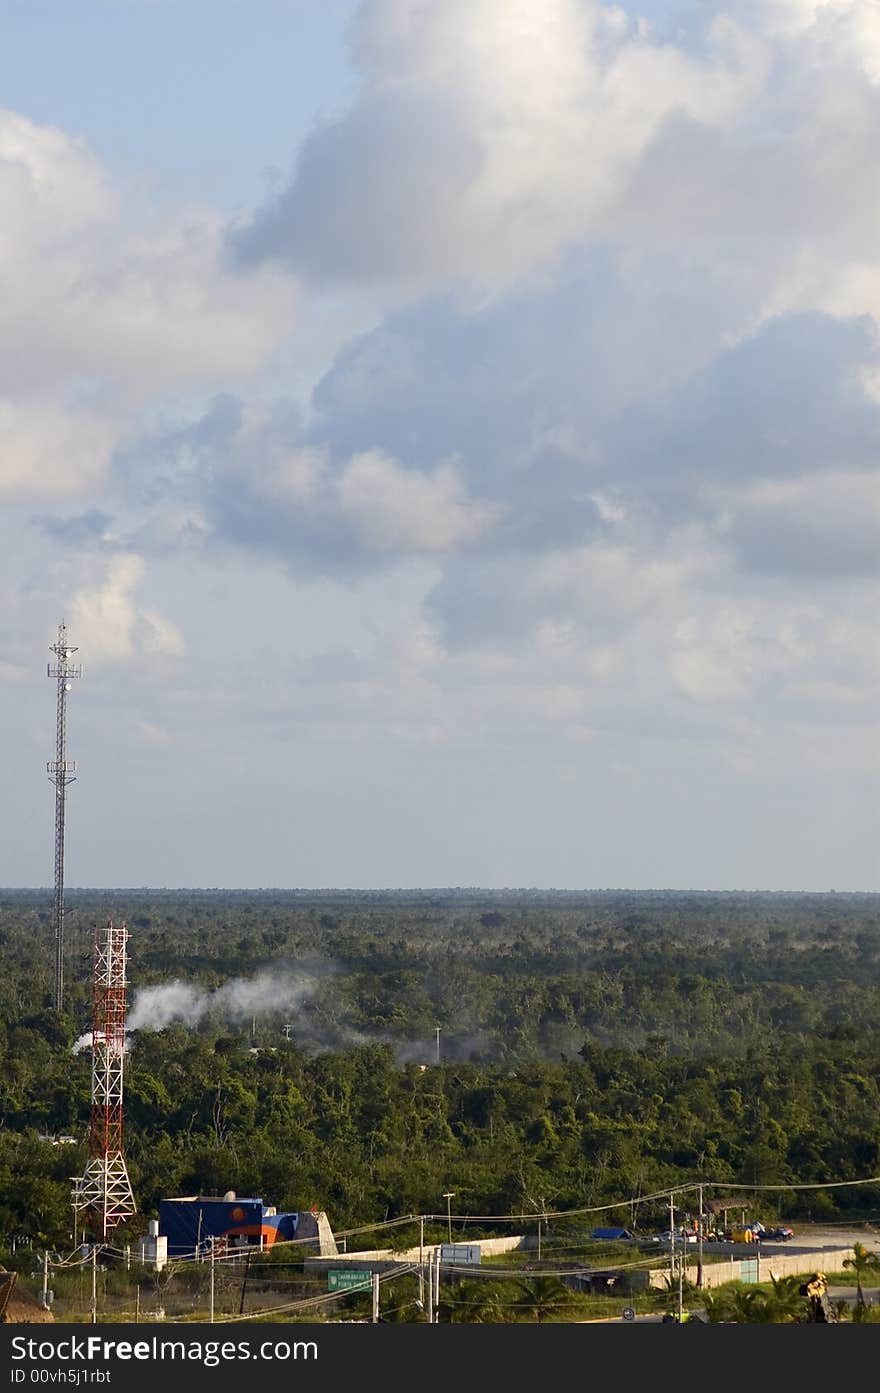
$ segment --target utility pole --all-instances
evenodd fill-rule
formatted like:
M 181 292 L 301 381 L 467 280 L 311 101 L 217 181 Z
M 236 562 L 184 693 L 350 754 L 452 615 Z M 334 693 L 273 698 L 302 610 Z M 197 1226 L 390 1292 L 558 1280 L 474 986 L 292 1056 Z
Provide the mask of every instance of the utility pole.
M 434 1323 L 439 1323 L 440 1283 L 441 1254 L 438 1247 L 435 1255 L 434 1268 L 434 1281 L 435 1291 L 434 1314 Z
M 210 1242 L 210 1264 L 209 1287 L 209 1323 L 214 1323 L 215 1270 L 215 1254 L 214 1239 L 212 1235 Z
M 670 1191 L 669 1202 L 670 1228 L 670 1288 L 674 1282 L 675 1270 L 675 1240 L 674 1217 L 674 1194 Z
M 372 1297 L 372 1323 L 379 1323 L 379 1273 L 374 1271 L 371 1275 Z
M 542 1221 L 539 1216 L 537 1223 L 537 1260 L 540 1264 L 542 1253 Z
M 49 1258 L 48 1251 L 44 1249 L 43 1259 L 42 1292 L 41 1304 L 44 1309 L 48 1309 L 48 1288 Z
M 246 1256 L 245 1265 L 245 1269 L 243 1277 L 240 1298 L 239 1315 L 244 1314 L 245 1304 L 245 1300 L 251 1257 L 251 1252 L 249 1248 Z
M 66 700 L 74 679 L 82 677 L 82 665 L 71 662 L 72 655 L 79 650 L 68 642 L 66 625 L 63 621 L 59 626 L 56 642 L 49 647 L 58 660 L 47 665 L 47 676 L 56 679 L 56 758 L 47 763 L 47 773 L 56 790 L 55 809 L 55 850 L 53 924 L 54 938 L 54 1006 L 57 1011 L 63 1010 L 64 975 L 64 857 L 66 789 L 76 778 L 76 762 L 66 758 Z
M 701 1183 L 698 1187 L 698 1204 L 699 1208 L 698 1217 L 698 1255 L 697 1278 L 697 1287 L 702 1289 L 703 1283 L 703 1187 Z
M 97 1284 L 96 1280 L 97 1266 L 96 1260 L 97 1256 L 97 1244 L 93 1244 L 91 1251 L 91 1324 L 97 1324 Z
M 438 1025 L 435 1029 L 436 1033 L 436 1062 L 438 1066 L 441 1062 L 440 1043 L 440 1028 Z
M 419 1303 L 420 1309 L 424 1309 L 424 1301 L 425 1297 L 424 1288 L 424 1216 L 420 1214 L 419 1218 L 420 1228 L 418 1281 L 419 1283 Z
M 451 1214 L 451 1198 L 456 1196 L 456 1192 L 444 1192 L 443 1197 L 447 1202 L 448 1236 L 448 1241 L 451 1246 L 452 1243 Z
M 434 1323 L 433 1304 L 433 1289 L 434 1285 L 433 1268 L 433 1251 L 429 1261 L 427 1296 L 427 1323 Z

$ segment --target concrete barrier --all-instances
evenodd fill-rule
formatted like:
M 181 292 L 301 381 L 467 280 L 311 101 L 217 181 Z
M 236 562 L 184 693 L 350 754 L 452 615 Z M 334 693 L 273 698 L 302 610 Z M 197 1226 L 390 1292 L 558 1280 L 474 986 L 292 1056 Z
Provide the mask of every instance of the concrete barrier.
M 304 1271 L 320 1272 L 327 1271 L 335 1267 L 358 1269 L 386 1270 L 401 1264 L 418 1263 L 421 1255 L 426 1259 L 442 1245 L 436 1243 L 426 1244 L 423 1250 L 416 1247 L 400 1251 L 390 1249 L 376 1250 L 364 1250 L 339 1254 L 333 1257 L 307 1257 L 304 1262 Z M 535 1249 L 536 1243 L 534 1236 L 511 1236 L 491 1239 L 472 1240 L 475 1246 L 479 1246 L 483 1258 L 517 1250 Z
M 820 1272 L 829 1273 L 843 1270 L 843 1260 L 852 1257 L 852 1248 L 826 1248 L 811 1250 L 799 1249 L 797 1253 L 787 1254 L 756 1251 L 754 1245 L 749 1250 L 744 1247 L 723 1261 L 703 1263 L 703 1288 L 713 1288 L 734 1280 L 746 1282 L 770 1281 L 771 1276 L 776 1278 Z M 654 1287 L 666 1287 L 669 1276 L 669 1267 L 650 1269 L 650 1285 Z M 696 1286 L 697 1276 L 697 1265 L 688 1262 L 684 1270 L 685 1279 Z
M 733 1280 L 746 1282 L 769 1281 L 770 1277 L 806 1274 L 819 1271 L 827 1273 L 843 1270 L 843 1260 L 852 1257 L 852 1247 L 809 1249 L 800 1248 L 794 1253 L 760 1251 L 756 1245 L 713 1245 L 716 1258 L 723 1251 L 723 1260 L 703 1263 L 703 1288 L 713 1288 Z M 306 1272 L 325 1272 L 335 1267 L 387 1271 L 401 1264 L 419 1263 L 420 1249 L 415 1247 L 400 1251 L 388 1249 L 340 1253 L 336 1256 L 306 1257 L 303 1265 Z M 525 1250 L 534 1251 L 537 1242 L 533 1235 L 474 1240 L 484 1257 Z M 647 1284 L 656 1288 L 666 1287 L 669 1276 L 669 1266 L 651 1267 L 647 1272 Z M 620 1262 L 620 1272 L 629 1276 L 633 1284 L 641 1285 L 645 1278 L 640 1271 Z M 685 1278 L 695 1286 L 697 1279 L 697 1264 L 689 1260 L 684 1271 Z M 440 1245 L 426 1244 L 422 1254 L 426 1260 Z M 614 1273 L 616 1265 L 613 1261 L 601 1268 Z

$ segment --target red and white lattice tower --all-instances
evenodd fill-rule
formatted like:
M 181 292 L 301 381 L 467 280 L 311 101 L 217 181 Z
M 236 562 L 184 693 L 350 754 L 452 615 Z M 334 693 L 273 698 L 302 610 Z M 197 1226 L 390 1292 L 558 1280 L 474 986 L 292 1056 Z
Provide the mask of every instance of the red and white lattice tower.
M 125 1038 L 127 941 L 129 936 L 125 922 L 117 926 L 109 919 L 106 926 L 95 930 L 94 953 L 91 1114 L 89 1141 L 89 1158 L 84 1173 L 74 1181 L 73 1204 L 76 1215 L 102 1239 L 106 1239 L 111 1230 L 137 1212 L 123 1154 L 123 1075 L 126 1046 Z

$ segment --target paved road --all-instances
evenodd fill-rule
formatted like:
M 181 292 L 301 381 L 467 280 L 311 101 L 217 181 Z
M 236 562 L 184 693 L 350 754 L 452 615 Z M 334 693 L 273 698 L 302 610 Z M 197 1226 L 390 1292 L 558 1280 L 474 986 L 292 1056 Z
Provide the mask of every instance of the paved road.
M 880 1253 L 880 1223 L 873 1225 L 814 1225 L 790 1221 L 790 1225 L 795 1231 L 795 1237 L 787 1242 L 773 1243 L 762 1243 L 760 1250 L 762 1254 L 772 1255 L 785 1253 L 793 1255 L 799 1252 L 811 1252 L 825 1248 L 852 1248 L 855 1242 L 860 1242 L 871 1252 Z M 739 1257 L 754 1255 L 754 1248 L 750 1245 L 713 1244 L 707 1241 L 704 1248 L 707 1253 Z M 690 1261 L 696 1261 L 696 1244 L 689 1244 L 684 1247 Z M 668 1256 L 668 1244 L 655 1244 L 656 1252 L 664 1259 Z
M 832 1300 L 845 1299 L 853 1304 L 857 1299 L 857 1290 L 855 1286 L 828 1286 L 828 1295 Z M 863 1294 L 867 1303 L 874 1305 L 880 1304 L 880 1288 L 874 1287 L 863 1287 Z
M 871 1252 L 880 1253 L 880 1225 L 865 1226 L 861 1225 L 805 1225 L 792 1222 L 791 1227 L 795 1228 L 795 1237 L 786 1244 L 762 1245 L 762 1251 L 778 1251 L 784 1248 L 788 1252 L 795 1253 L 800 1250 L 842 1247 L 852 1248 L 857 1241 Z

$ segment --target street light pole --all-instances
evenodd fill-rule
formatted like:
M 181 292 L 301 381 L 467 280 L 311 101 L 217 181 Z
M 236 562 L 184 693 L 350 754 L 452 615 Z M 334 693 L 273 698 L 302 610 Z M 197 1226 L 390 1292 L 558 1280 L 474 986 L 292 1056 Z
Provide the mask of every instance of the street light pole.
M 452 1244 L 451 1213 L 451 1198 L 455 1196 L 456 1192 L 444 1192 L 443 1198 L 445 1198 L 447 1202 L 448 1236 L 449 1243 Z
M 675 1289 L 675 1211 L 673 1191 L 670 1190 L 670 1301 Z
M 669 1199 L 670 1233 L 670 1250 L 669 1254 L 670 1262 L 670 1287 L 674 1283 L 675 1271 L 675 1240 L 674 1217 L 674 1197 L 673 1192 L 670 1192 Z

